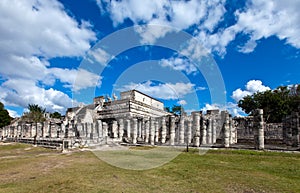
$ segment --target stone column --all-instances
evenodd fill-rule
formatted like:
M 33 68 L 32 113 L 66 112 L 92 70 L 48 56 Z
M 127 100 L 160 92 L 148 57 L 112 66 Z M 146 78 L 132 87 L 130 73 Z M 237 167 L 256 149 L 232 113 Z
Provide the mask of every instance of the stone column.
M 102 122 L 103 137 L 104 139 L 106 144 L 107 144 L 108 132 L 108 126 L 106 122 Z
M 118 138 L 118 125 L 117 121 L 113 121 L 112 126 L 112 138 Z
M 193 112 L 192 115 L 193 119 L 193 123 L 194 137 L 194 141 L 193 139 L 194 146 L 199 147 L 200 145 L 200 113 L 198 112 Z
M 213 144 L 216 143 L 217 137 L 217 122 L 215 118 L 215 116 L 212 121 L 212 142 Z
M 95 120 L 92 124 L 91 122 L 91 130 L 90 139 L 94 139 L 93 140 L 97 138 L 97 129 L 98 129 L 96 121 Z
M 102 122 L 103 138 L 104 137 L 105 139 L 108 135 L 108 126 L 106 122 Z
M 202 133 L 201 137 L 202 135 L 202 140 L 201 144 L 204 145 L 208 144 L 207 143 L 207 121 L 203 115 L 202 120 Z
M 291 120 L 292 130 L 292 146 L 294 147 L 298 147 L 300 146 L 299 131 L 300 133 L 299 117 L 299 113 L 293 112 L 291 118 L 292 116 Z
M 126 119 L 126 126 L 127 138 L 129 139 L 131 136 L 131 124 L 130 119 Z
M 91 123 L 87 123 L 87 138 L 90 139 L 91 139 L 92 133 L 92 124 Z
M 173 146 L 175 145 L 175 118 L 176 117 L 172 116 L 170 118 L 170 145 Z
M 155 138 L 154 141 L 156 145 L 159 141 L 159 132 L 158 121 L 156 120 L 154 121 L 155 131 Z
M 124 123 L 123 119 L 119 119 L 119 138 L 122 139 L 123 138 L 124 130 Z
M 229 143 L 232 144 L 234 144 L 234 134 L 235 136 L 234 129 L 233 120 L 231 116 L 229 119 L 230 136 Z
M 98 136 L 99 138 L 103 137 L 103 133 L 102 122 L 101 120 L 97 120 L 98 132 Z
M 254 126 L 255 132 L 255 143 L 256 149 L 264 149 L 264 126 L 263 113 L 263 109 L 256 109 L 254 113 L 254 122 L 255 128 Z
M 154 145 L 155 131 L 154 119 L 152 117 L 150 120 L 150 144 L 153 145 Z
M 132 139 L 132 143 L 135 144 L 137 143 L 137 134 L 138 130 L 137 132 L 138 128 L 138 122 L 137 118 L 133 118 L 133 130 Z
M 187 121 L 187 132 L 186 139 L 186 143 L 189 144 L 191 143 L 192 135 L 192 120 L 189 118 Z
M 230 134 L 229 119 L 229 115 L 226 111 L 225 116 L 223 131 L 223 143 L 224 147 L 227 147 L 225 148 L 229 147 L 230 143 Z
M 141 119 L 141 135 L 142 141 L 145 141 L 146 136 L 145 129 L 145 123 L 144 119 Z
M 207 133 L 207 144 L 212 144 L 212 119 L 210 116 L 208 120 Z
M 145 128 L 145 138 L 144 139 L 145 143 L 149 143 L 150 131 L 150 121 L 151 120 L 147 119 L 146 118 L 144 126 Z
M 162 132 L 161 133 L 161 143 L 164 144 L 165 144 L 166 140 L 167 129 L 166 128 L 166 118 L 163 116 L 161 119 Z
M 185 120 L 184 116 L 181 116 L 179 127 L 179 144 L 184 144 L 184 139 L 185 125 Z
M 142 138 L 142 120 L 140 119 L 138 119 L 138 138 Z

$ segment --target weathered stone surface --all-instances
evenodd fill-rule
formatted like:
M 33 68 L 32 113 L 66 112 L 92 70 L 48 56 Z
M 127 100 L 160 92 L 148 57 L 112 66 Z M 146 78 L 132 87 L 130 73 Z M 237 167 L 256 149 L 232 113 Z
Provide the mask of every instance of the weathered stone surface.
M 175 144 L 175 118 L 176 117 L 172 116 L 170 118 L 170 134 L 169 145 L 174 146 Z

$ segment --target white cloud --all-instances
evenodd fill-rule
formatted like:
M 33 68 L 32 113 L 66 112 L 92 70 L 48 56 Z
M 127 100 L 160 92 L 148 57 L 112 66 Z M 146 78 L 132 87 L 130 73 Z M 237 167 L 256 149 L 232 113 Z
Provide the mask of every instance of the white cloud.
M 52 88 L 46 89 L 41 86 L 53 86 L 57 79 L 66 85 L 63 86 L 69 87 L 73 84 L 74 80 L 79 77 L 80 83 L 75 86 L 74 90 L 93 86 L 100 83 L 101 77 L 87 71 L 75 69 L 68 69 L 52 68 L 48 60 L 54 57 L 66 57 L 83 56 L 90 47 L 90 42 L 96 40 L 96 35 L 91 29 L 91 25 L 85 21 L 78 22 L 66 13 L 62 4 L 55 0 L 42 1 L 34 0 L 23 1 L 13 0 L 2 0 L 0 3 L 0 59 L 0 73 L 3 81 L 0 87 L 0 99 L 4 101 L 6 105 L 25 107 L 30 103 L 35 103 L 44 106 L 50 111 L 58 111 L 64 113 L 65 108 L 70 107 L 73 101 L 69 96 L 62 92 Z
M 81 68 L 77 69 L 68 69 L 56 68 L 52 68 L 48 70 L 50 74 L 61 81 L 63 83 L 67 83 L 63 86 L 70 88 L 74 91 L 78 91 L 85 88 L 92 87 L 100 86 L 102 77 L 86 70 Z
M 243 90 L 239 88 L 232 92 L 232 98 L 237 102 L 247 95 L 251 95 L 257 92 L 263 92 L 267 90 L 270 90 L 270 88 L 266 86 L 264 86 L 260 80 L 251 80 L 245 85 L 246 89 L 247 90 Z
M 96 40 L 95 33 L 89 29 L 90 24 L 84 21 L 80 24 L 66 13 L 61 3 L 55 0 L 44 1 L 30 0 L 25 1 L 11 0 L 2 0 L 0 3 L 0 30 L 1 34 L 0 39 L 0 48 L 1 52 L 8 53 L 20 56 L 42 55 L 45 57 L 68 56 L 76 56 L 83 55 L 90 47 L 90 41 Z
M 123 91 L 135 89 L 154 97 L 167 100 L 170 99 L 178 99 L 182 98 L 186 95 L 195 91 L 194 86 L 194 84 L 190 83 L 184 83 L 180 82 L 175 84 L 171 83 L 157 84 L 157 85 L 150 81 L 148 81 L 144 83 L 131 83 L 127 85 L 121 86 L 123 87 L 116 89 L 119 91 Z
M 241 108 L 238 107 L 236 103 L 229 102 L 227 103 L 225 104 L 227 105 L 215 104 L 205 104 L 205 106 L 200 110 L 203 111 L 205 114 L 207 111 L 208 110 L 214 110 L 219 109 L 220 111 L 224 111 L 224 110 L 228 111 L 234 118 L 235 116 L 238 117 L 244 116 L 246 115 Z
M 100 64 L 104 66 L 108 63 L 107 62 L 113 58 L 114 57 L 109 54 L 104 50 L 100 48 L 95 48 L 97 49 L 93 49 L 88 52 L 88 57 L 92 57 L 94 59 L 89 58 L 87 59 L 91 59 L 92 63 L 91 61 L 92 64 L 95 59 L 99 64 Z
M 182 105 L 186 105 L 188 103 L 184 100 L 179 100 L 177 103 L 177 104 Z
M 4 95 L 0 95 L 1 99 L 6 105 L 13 106 L 18 106 L 26 108 L 30 104 L 37 104 L 46 108 L 46 110 L 53 112 L 53 111 L 57 111 L 65 114 L 65 109 L 72 106 L 73 102 L 71 98 L 63 92 L 57 90 L 51 89 L 53 88 L 47 89 L 41 88 L 36 85 L 35 81 L 31 80 L 17 79 L 10 79 L 2 84 L 0 88 L 0 92 L 6 93 Z
M 187 74 L 196 73 L 198 72 L 196 66 L 191 62 L 187 59 L 178 57 L 172 57 L 168 59 L 163 59 L 159 61 L 159 64 L 163 67 L 169 67 L 175 70 L 186 72 Z
M 251 0 L 247 1 L 246 6 L 236 11 L 234 15 L 236 22 L 219 26 L 220 22 L 224 20 L 224 16 L 227 11 L 225 7 L 226 1 L 224 0 L 211 1 L 207 0 L 202 1 L 198 0 L 184 1 L 152 0 L 146 0 L 142 1 L 136 0 L 121 1 L 97 0 L 99 6 L 102 12 L 108 12 L 116 27 L 127 19 L 130 19 L 135 25 L 144 24 L 170 26 L 179 30 L 187 29 L 192 26 L 196 27 L 193 34 L 202 44 L 206 48 L 211 52 L 215 52 L 221 56 L 225 56 L 227 45 L 234 40 L 237 34 L 247 35 L 250 39 L 242 45 L 238 45 L 239 51 L 245 53 L 250 53 L 255 49 L 258 40 L 270 37 L 275 36 L 293 46 L 297 48 L 300 48 L 300 15 L 299 11 L 300 7 L 300 1 L 290 0 L 283 1 L 273 0 L 266 1 L 262 0 Z M 171 30 L 165 30 L 161 31 L 150 27 L 144 27 L 136 31 L 142 35 L 143 42 L 149 42 L 153 43 L 157 39 L 163 36 Z
M 19 113 L 13 110 L 7 109 L 8 112 L 10 116 L 14 118 L 19 117 L 21 116 L 18 114 Z
M 300 31 L 300 14 L 298 10 L 300 9 L 300 1 L 290 0 L 284 1 L 268 0 L 270 1 L 256 0 L 252 0 L 247 4 L 247 8 L 243 11 L 237 11 L 236 16 L 238 20 L 236 25 L 239 27 L 242 32 L 250 35 L 250 39 L 240 51 L 248 53 L 253 51 L 256 46 L 255 41 L 275 35 L 280 39 L 285 41 L 295 47 L 300 49 L 300 39 L 299 35 Z
M 102 12 L 108 11 L 115 27 L 125 21 L 125 19 L 130 19 L 135 25 L 142 24 L 149 24 L 150 26 L 139 28 L 137 28 L 137 32 L 141 34 L 142 39 L 142 43 L 154 43 L 156 39 L 162 37 L 167 33 L 175 29 L 179 30 L 186 29 L 196 24 L 204 23 L 201 28 L 201 30 L 205 30 L 212 31 L 215 27 L 223 18 L 225 11 L 224 4 L 225 6 L 225 0 L 209 1 L 210 0 L 201 1 L 203 0 L 180 1 L 158 0 L 142 0 L 115 1 L 103 0 L 104 1 L 96 0 Z M 151 26 L 152 25 L 170 26 L 174 28 L 171 29 L 152 27 Z

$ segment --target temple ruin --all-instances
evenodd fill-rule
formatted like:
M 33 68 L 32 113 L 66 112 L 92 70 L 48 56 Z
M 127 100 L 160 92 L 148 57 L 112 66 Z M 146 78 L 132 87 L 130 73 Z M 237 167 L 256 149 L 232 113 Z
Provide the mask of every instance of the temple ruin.
M 149 145 L 180 146 L 209 147 L 215 145 L 228 148 L 239 142 L 248 141 L 252 141 L 256 149 L 264 149 L 264 143 L 273 140 L 279 140 L 283 143 L 296 147 L 300 147 L 299 133 L 300 129 L 299 120 L 299 113 L 294 113 L 285 119 L 282 124 L 274 125 L 266 124 L 263 119 L 263 110 L 257 110 L 252 117 L 234 118 L 227 111 L 213 110 L 208 110 L 205 115 L 202 111 L 195 111 L 188 115 L 184 113 L 179 115 L 164 111 L 164 104 L 158 100 L 139 91 L 135 90 L 120 92 L 120 100 L 117 96 L 113 95 L 112 99 L 108 96 L 100 96 L 94 98 L 93 104 L 80 106 L 67 109 L 66 116 L 61 120 L 48 118 L 44 123 L 28 123 L 24 122 L 20 119 L 15 120 L 11 125 L 5 127 L 0 130 L 0 138 L 3 140 L 31 143 L 48 147 L 66 148 L 81 147 L 87 147 L 112 143 L 126 144 L 131 145 Z

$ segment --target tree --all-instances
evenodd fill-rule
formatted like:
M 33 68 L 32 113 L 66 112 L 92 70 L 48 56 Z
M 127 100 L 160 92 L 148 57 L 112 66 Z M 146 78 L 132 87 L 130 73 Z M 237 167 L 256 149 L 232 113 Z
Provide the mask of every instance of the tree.
M 268 122 L 281 122 L 284 117 L 294 111 L 298 111 L 300 106 L 299 94 L 293 95 L 290 94 L 290 90 L 289 88 L 284 86 L 281 86 L 276 89 L 272 91 L 273 90 L 269 90 L 264 92 L 259 92 L 255 93 L 252 95 L 245 96 L 243 99 L 238 102 L 238 106 L 242 108 L 246 113 L 251 114 L 252 111 L 259 108 L 264 110 L 264 117 L 267 123 Z
M 61 118 L 61 114 L 58 112 L 53 112 L 55 113 L 51 113 L 50 116 L 51 118 L 55 118 L 60 119 Z
M 33 137 L 36 139 L 38 131 L 37 128 L 37 123 L 45 121 L 44 113 L 46 112 L 46 109 L 36 104 L 28 104 L 28 108 L 29 112 L 24 114 L 23 117 L 24 120 L 28 122 L 32 122 L 35 123 L 36 131 L 36 135 Z M 34 144 L 36 143 L 35 141 Z
M 181 115 L 184 111 L 182 106 L 180 105 L 173 105 L 172 109 L 172 113 L 179 115 Z
M 3 103 L 0 102 L 0 128 L 4 127 L 5 126 L 9 125 L 12 119 L 12 117 L 10 117 L 8 112 L 4 107 Z

